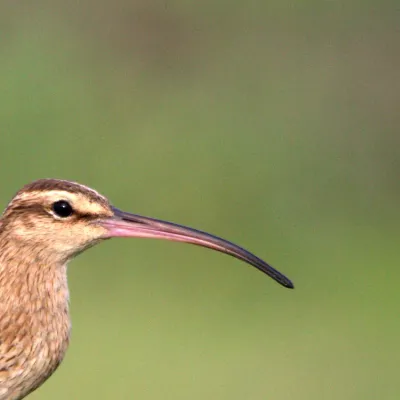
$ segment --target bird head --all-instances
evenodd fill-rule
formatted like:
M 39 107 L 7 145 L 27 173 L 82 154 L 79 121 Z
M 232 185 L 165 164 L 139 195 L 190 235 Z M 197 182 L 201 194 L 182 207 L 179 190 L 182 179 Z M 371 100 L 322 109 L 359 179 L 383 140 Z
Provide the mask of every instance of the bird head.
M 57 258 L 61 261 L 67 261 L 87 248 L 92 246 L 106 237 L 107 229 L 94 222 L 111 218 L 114 213 L 110 204 L 106 198 L 90 188 L 73 182 L 51 179 L 41 179 L 24 186 L 11 201 L 4 212 L 1 221 L 1 230 L 17 242 L 19 248 L 36 249 L 32 254 L 38 253 L 43 256 Z
M 42 179 L 31 183 L 22 188 L 11 201 L 4 212 L 0 224 L 0 231 L 2 235 L 18 244 L 17 248 L 29 249 L 38 258 L 50 258 L 54 261 L 65 263 L 79 253 L 103 240 L 115 237 L 139 237 L 161 239 L 188 243 L 205 247 L 228 254 L 252 265 L 286 287 L 293 288 L 292 282 L 282 274 L 250 252 L 234 244 L 216 236 L 191 228 L 173 223 L 122 211 L 112 206 L 107 198 L 90 188 L 74 182 L 52 179 Z

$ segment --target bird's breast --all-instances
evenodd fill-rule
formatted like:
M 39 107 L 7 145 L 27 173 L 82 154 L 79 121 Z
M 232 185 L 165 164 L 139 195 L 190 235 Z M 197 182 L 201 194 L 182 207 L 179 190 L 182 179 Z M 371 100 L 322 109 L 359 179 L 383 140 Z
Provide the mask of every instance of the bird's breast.
M 6 296 L 4 290 L 0 297 L 0 400 L 16 400 L 21 399 L 41 385 L 56 369 L 62 360 L 68 347 L 70 334 L 69 297 L 65 271 L 59 271 L 41 284 L 37 284 L 37 280 L 28 275 L 18 288 Z M 36 285 L 29 287 L 30 281 Z
M 41 385 L 56 369 L 63 359 L 69 343 L 70 323 L 68 314 L 49 315 L 43 310 L 40 312 L 18 317 L 18 322 L 12 323 L 0 333 L 0 400 L 20 399 Z

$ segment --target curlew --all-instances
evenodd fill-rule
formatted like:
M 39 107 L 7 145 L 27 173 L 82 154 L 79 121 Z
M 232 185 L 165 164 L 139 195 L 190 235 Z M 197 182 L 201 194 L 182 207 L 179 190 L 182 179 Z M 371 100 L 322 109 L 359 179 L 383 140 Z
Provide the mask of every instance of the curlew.
M 89 187 L 73 182 L 54 179 L 41 179 L 27 185 L 20 190 L 7 206 L 0 221 L 0 400 L 13 400 L 22 399 L 41 385 L 56 369 L 62 360 L 68 347 L 70 330 L 69 295 L 67 280 L 67 263 L 78 254 L 101 241 L 114 237 L 139 237 L 163 239 L 194 244 L 228 254 L 252 265 L 287 288 L 293 288 L 291 281 L 282 274 L 248 251 L 230 242 L 204 232 L 172 223 L 125 212 L 113 207 L 108 199 Z

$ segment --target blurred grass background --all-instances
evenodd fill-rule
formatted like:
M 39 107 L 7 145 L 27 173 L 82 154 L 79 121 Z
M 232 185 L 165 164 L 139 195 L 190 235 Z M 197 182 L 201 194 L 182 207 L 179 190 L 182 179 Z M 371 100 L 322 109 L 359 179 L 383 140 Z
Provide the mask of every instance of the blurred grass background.
M 398 399 L 399 329 L 398 267 L 400 102 L 399 5 L 393 1 L 226 1 L 59 1 L 18 2 L 6 0 L 0 5 L 0 169 L 2 206 L 24 184 L 36 178 L 53 177 L 75 180 L 97 188 L 122 209 L 190 225 L 233 240 L 263 257 L 295 281 L 296 291 L 285 290 L 252 268 L 229 257 L 191 246 L 144 240 L 111 240 L 80 256 L 69 268 L 73 329 L 71 345 L 64 363 L 50 380 L 29 398 L 36 399 L 275 399 Z

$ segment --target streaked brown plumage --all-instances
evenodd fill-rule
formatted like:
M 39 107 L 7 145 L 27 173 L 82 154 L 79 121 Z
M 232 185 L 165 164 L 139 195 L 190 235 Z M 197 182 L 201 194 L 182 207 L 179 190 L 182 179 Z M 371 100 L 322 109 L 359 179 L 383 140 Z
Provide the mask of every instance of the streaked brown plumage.
M 211 248 L 232 255 L 253 265 L 287 287 L 292 288 L 292 284 L 288 279 L 258 258 L 233 244 L 216 237 L 178 225 L 122 212 L 112 206 L 106 198 L 88 187 L 72 182 L 53 179 L 42 179 L 27 185 L 19 191 L 8 205 L 0 221 L 0 400 L 21 399 L 41 385 L 56 369 L 62 360 L 68 347 L 70 327 L 69 302 L 66 268 L 68 261 L 81 252 L 102 240 L 112 237 L 150 237 L 181 241 Z

